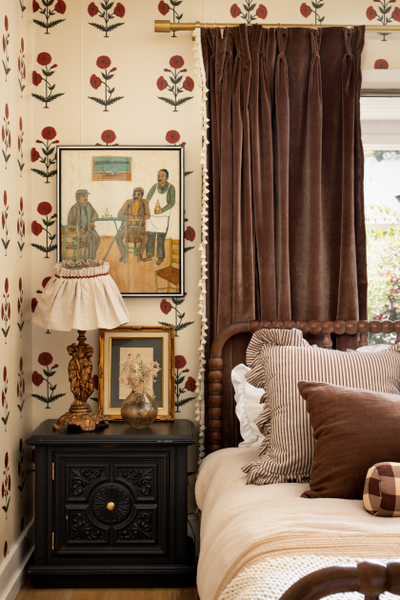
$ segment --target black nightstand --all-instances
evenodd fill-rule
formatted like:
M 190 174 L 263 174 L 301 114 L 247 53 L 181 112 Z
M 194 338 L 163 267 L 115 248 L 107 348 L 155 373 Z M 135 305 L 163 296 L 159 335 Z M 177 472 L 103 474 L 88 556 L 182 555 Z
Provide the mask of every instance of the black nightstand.
M 37 587 L 55 588 L 106 587 L 186 587 L 193 584 L 195 577 L 193 542 L 187 535 L 187 447 L 195 443 L 193 422 L 178 419 L 174 422 L 156 422 L 146 430 L 135 430 L 120 422 L 113 422 L 92 432 L 84 432 L 74 426 L 53 431 L 53 419 L 42 423 L 26 441 L 35 448 L 36 481 L 35 504 L 35 541 L 34 564 L 27 569 Z

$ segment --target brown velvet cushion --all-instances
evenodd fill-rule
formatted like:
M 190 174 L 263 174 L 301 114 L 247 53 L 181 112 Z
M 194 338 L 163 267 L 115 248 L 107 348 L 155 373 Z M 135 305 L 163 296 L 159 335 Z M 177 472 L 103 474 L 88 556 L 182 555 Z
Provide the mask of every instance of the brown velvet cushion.
M 310 490 L 305 491 L 301 496 L 311 498 L 335 498 L 362 499 L 365 479 L 369 468 L 376 463 L 389 461 L 400 462 L 400 395 L 373 392 L 316 382 L 301 381 L 297 386 L 306 403 L 315 440 L 315 453 L 311 471 Z

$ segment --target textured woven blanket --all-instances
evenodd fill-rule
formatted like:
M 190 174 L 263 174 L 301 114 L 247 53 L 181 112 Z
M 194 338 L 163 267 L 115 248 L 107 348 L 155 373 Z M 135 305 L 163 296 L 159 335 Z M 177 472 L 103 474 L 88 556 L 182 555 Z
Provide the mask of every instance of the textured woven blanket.
M 203 461 L 196 486 L 196 500 L 202 512 L 201 529 L 201 542 L 197 585 L 201 600 L 226 600 L 231 597 L 221 595 L 225 589 L 245 569 L 265 560 L 311 556 L 334 557 L 337 564 L 342 556 L 352 560 L 369 558 L 389 560 L 400 556 L 400 519 L 388 519 L 371 516 L 363 507 L 362 501 L 354 500 L 300 498 L 302 492 L 308 488 L 308 484 L 285 483 L 262 486 L 245 485 L 246 477 L 240 468 L 257 457 L 257 449 L 228 448 L 211 454 Z M 247 597 L 238 595 L 237 600 Z
M 319 556 L 309 555 L 307 556 L 298 556 L 271 558 L 267 558 L 241 571 L 228 585 L 222 593 L 219 600 L 278 600 L 290 586 L 303 577 L 319 569 L 340 564 L 346 566 L 354 566 L 362 559 L 353 559 L 346 557 Z M 346 592 L 325 597 L 332 600 L 364 600 L 364 596 L 356 592 Z M 398 600 L 396 596 L 387 592 L 381 595 L 382 600 Z

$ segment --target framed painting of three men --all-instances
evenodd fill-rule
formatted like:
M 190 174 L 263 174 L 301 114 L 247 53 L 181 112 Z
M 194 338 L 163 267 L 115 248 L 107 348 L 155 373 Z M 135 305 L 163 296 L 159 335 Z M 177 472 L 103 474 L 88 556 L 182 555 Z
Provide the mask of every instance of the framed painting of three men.
M 95 259 L 105 260 L 110 263 L 110 273 L 123 296 L 184 296 L 183 244 L 184 240 L 184 147 L 177 146 L 57 146 L 58 261 L 67 260 L 73 261 Z

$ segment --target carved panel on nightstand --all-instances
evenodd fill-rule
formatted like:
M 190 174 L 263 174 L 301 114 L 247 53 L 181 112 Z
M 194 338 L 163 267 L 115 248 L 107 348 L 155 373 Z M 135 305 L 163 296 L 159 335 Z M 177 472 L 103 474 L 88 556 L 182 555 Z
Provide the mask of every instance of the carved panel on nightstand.
M 105 531 L 92 526 L 87 517 L 86 513 L 83 511 L 70 511 L 68 516 L 70 531 L 70 535 L 71 539 L 89 541 L 100 540 L 105 541 Z
M 100 555 L 112 548 L 125 552 L 130 549 L 134 555 L 150 552 L 161 555 L 168 553 L 167 530 L 169 525 L 165 515 L 169 509 L 168 500 L 159 505 L 159 498 L 169 498 L 169 480 L 165 475 L 169 470 L 170 452 L 160 451 L 144 456 L 140 453 L 133 453 L 128 457 L 117 453 L 111 454 L 106 465 L 103 457 L 87 455 L 83 457 L 74 455 L 63 455 L 55 458 L 56 467 L 68 483 L 65 495 L 62 490 L 57 500 L 55 515 L 61 510 L 61 519 L 64 524 L 62 537 L 56 536 L 55 556 L 68 555 L 78 552 L 84 540 L 84 547 Z
M 154 487 L 154 476 L 153 469 L 145 469 L 135 468 L 137 469 L 123 467 L 118 469 L 117 475 L 129 481 L 133 484 L 138 499 L 155 500 L 153 491 Z
M 130 525 L 130 526 L 118 532 L 118 539 L 123 541 L 128 540 L 135 540 L 152 539 L 152 531 L 153 527 L 154 517 L 153 511 L 146 510 L 138 511 L 138 512 L 134 520 Z
M 95 480 L 101 477 L 105 480 L 105 468 L 93 468 L 89 469 L 85 468 L 71 468 L 69 474 L 69 490 L 70 488 L 69 497 L 74 498 L 84 495 L 88 486 Z

